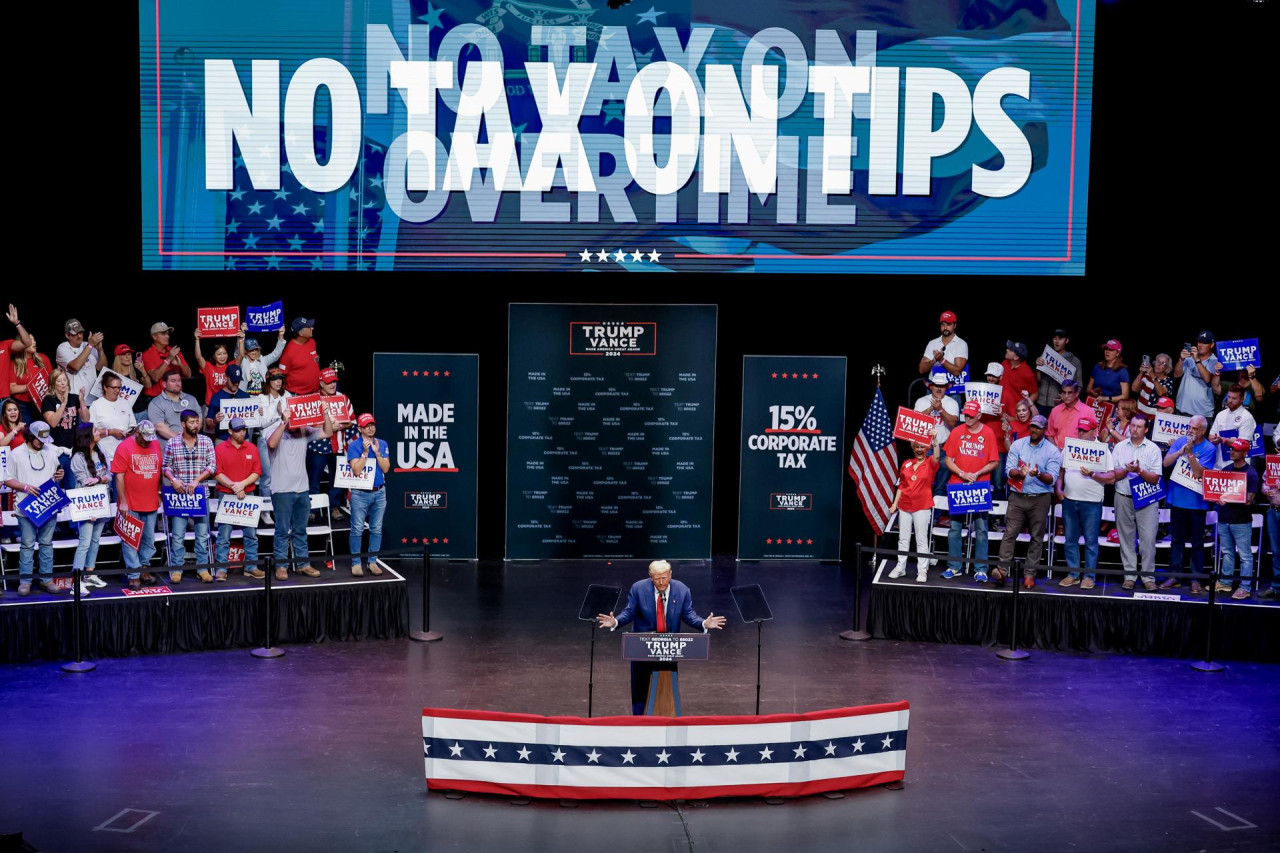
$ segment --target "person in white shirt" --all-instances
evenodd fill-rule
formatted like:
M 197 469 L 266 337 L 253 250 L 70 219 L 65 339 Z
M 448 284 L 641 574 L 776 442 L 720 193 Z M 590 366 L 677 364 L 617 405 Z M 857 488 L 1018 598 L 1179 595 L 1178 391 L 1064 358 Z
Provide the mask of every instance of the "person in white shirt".
M 136 419 L 131 405 L 122 399 L 120 393 L 122 381 L 118 375 L 110 373 L 105 375 L 102 384 L 103 396 L 95 400 L 90 407 L 90 420 L 95 427 L 106 432 L 100 440 L 99 445 L 109 465 L 120 443 L 136 425 Z
M 292 395 L 285 391 L 285 371 L 278 367 L 268 370 L 263 391 L 257 399 L 261 413 L 261 419 L 257 443 L 261 459 L 262 475 L 258 483 L 259 493 L 262 497 L 271 497 L 271 455 L 268 450 L 268 438 L 274 429 L 283 419 L 283 403 Z M 265 523 L 272 524 L 272 519 L 270 513 L 265 513 Z
M 929 342 L 926 346 L 919 365 L 919 374 L 929 374 L 936 366 L 944 368 L 951 376 L 953 388 L 959 386 L 962 381 L 969 354 L 967 343 L 955 334 L 957 319 L 953 311 L 944 311 L 939 317 L 940 335 Z
M 26 428 L 25 443 L 10 453 L 8 465 L 9 478 L 3 483 L 15 493 L 15 508 L 20 509 L 50 481 L 59 482 L 63 474 L 57 450 L 52 444 L 51 429 L 45 421 L 37 421 Z M 54 556 L 52 542 L 57 520 L 55 512 L 39 528 L 20 510 L 16 513 L 21 533 L 18 595 L 25 596 L 30 593 L 34 566 L 35 553 L 38 547 L 40 558 L 40 586 L 46 592 L 57 595 L 60 591 L 54 584 L 52 578 Z
M 1138 577 L 1137 571 L 1139 552 L 1141 556 L 1141 580 L 1146 591 L 1157 590 L 1154 574 L 1155 552 L 1159 515 L 1159 503 L 1154 502 L 1139 510 L 1135 510 L 1128 476 L 1136 473 L 1145 483 L 1154 484 L 1160 482 L 1163 460 L 1156 443 L 1146 439 L 1148 422 L 1145 414 L 1138 412 L 1130 419 L 1129 440 L 1116 445 L 1112 452 L 1115 492 L 1114 505 L 1122 562 L 1125 572 L 1123 589 L 1132 590 Z M 1138 541 L 1138 551 L 1135 553 L 1135 535 Z
M 283 326 L 279 329 L 277 345 L 269 354 L 263 355 L 259 341 L 255 338 L 246 338 L 247 324 L 241 324 L 241 332 L 238 338 L 238 360 L 243 374 L 242 389 L 251 396 L 263 393 L 265 389 L 265 382 L 270 367 L 277 362 L 287 343 Z
M 55 355 L 56 364 L 67 372 L 70 383 L 70 392 L 77 395 L 82 402 L 88 398 L 88 392 L 95 382 L 99 366 L 107 364 L 102 347 L 103 335 L 100 331 L 92 333 L 86 337 L 84 327 L 78 319 L 70 319 L 64 326 L 66 340 L 58 345 Z
M 1237 437 L 1252 442 L 1257 428 L 1254 417 L 1243 404 L 1246 386 L 1236 385 L 1229 389 L 1225 397 L 1225 408 L 1216 415 L 1209 430 L 1208 440 L 1219 447 L 1219 467 L 1230 461 L 1229 450 L 1226 444 L 1227 439 L 1220 437 L 1220 433 L 1234 431 L 1228 438 Z
M 1115 472 L 1109 451 L 1103 446 L 1105 465 L 1096 470 L 1087 466 L 1078 469 L 1063 467 L 1055 492 L 1060 503 L 1064 530 L 1064 554 L 1069 573 L 1059 583 L 1059 587 L 1070 587 L 1079 584 L 1082 589 L 1093 589 L 1096 582 L 1096 569 L 1098 557 L 1101 515 L 1106 485 L 1115 482 Z M 1088 411 L 1077 420 L 1077 440 L 1087 442 L 1098 442 L 1098 424 L 1092 411 Z M 1083 536 L 1085 557 L 1083 581 L 1081 579 L 1080 540 Z

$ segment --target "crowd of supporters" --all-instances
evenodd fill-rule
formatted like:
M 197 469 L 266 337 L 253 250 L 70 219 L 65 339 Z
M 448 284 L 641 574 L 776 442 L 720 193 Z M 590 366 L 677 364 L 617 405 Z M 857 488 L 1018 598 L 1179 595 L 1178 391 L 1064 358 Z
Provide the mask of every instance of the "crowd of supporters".
M 1260 366 L 1223 370 L 1214 334 L 1207 329 L 1181 345 L 1175 360 L 1168 352 L 1144 356 L 1131 368 L 1121 340 L 1106 340 L 1095 363 L 1088 364 L 1072 351 L 1069 330 L 1060 327 L 1042 344 L 1006 340 L 1000 360 L 971 362 L 969 344 L 957 334 L 957 314 L 946 310 L 939 318 L 939 335 L 926 344 L 917 368 L 929 390 L 912 407 L 936 421 L 933 446 L 914 442 L 912 457 L 903 464 L 891 511 L 898 513 L 899 549 L 906 552 L 914 532 L 918 552 L 931 552 L 929 530 L 936 496 L 946 495 L 948 485 L 989 481 L 995 498 L 1007 501 L 999 557 L 988 566 L 976 564 L 972 581 L 1003 583 L 1009 572 L 1019 532 L 1031 536 L 1021 583 L 1032 589 L 1041 570 L 1044 533 L 1052 525 L 1063 537 L 1067 572 L 1058 585 L 1094 588 L 1100 536 L 1118 544 L 1125 575 L 1122 588 L 1169 589 L 1184 585 L 1177 577 L 1156 582 L 1156 544 L 1168 540 L 1170 572 L 1203 572 L 1206 534 L 1217 539 L 1222 577 L 1216 590 L 1241 601 L 1254 595 L 1253 516 L 1265 514 L 1265 541 L 1257 553 L 1272 552 L 1272 581 L 1256 595 L 1268 599 L 1280 592 L 1280 574 L 1274 568 L 1280 533 L 1280 486 L 1265 485 L 1264 454 L 1277 452 L 1275 429 L 1280 374 L 1266 386 Z M 973 558 L 988 560 L 988 512 L 965 512 L 948 516 L 949 558 L 943 579 L 963 578 L 962 554 L 966 527 L 973 539 Z M 1246 502 L 1206 501 L 1197 483 L 1205 471 L 1223 469 L 1245 475 Z M 1064 466 L 1063 449 L 1068 439 L 1087 443 L 1099 461 L 1094 466 Z M 966 399 L 967 382 L 1000 387 L 999 414 L 988 413 L 977 399 Z M 1188 417 L 1184 435 L 1167 439 L 1153 435 L 1157 413 Z M 1147 487 L 1164 487 L 1164 498 L 1145 504 Z M 925 582 L 931 562 L 917 563 L 917 581 Z M 900 558 L 891 576 L 904 576 L 907 561 Z M 1115 520 L 1104 525 L 1102 508 L 1109 503 Z M 1192 595 L 1204 592 L 1198 580 L 1188 583 Z M 1210 511 L 1216 514 L 1216 529 L 1206 529 Z M 1161 508 L 1167 509 L 1167 523 L 1161 523 Z M 1054 504 L 1062 505 L 1057 524 Z
M 357 416 L 354 404 L 340 391 L 340 362 L 323 365 L 314 335 L 315 320 L 303 317 L 259 338 L 242 326 L 237 335 L 213 339 L 193 331 L 188 349 L 174 339 L 176 328 L 164 322 L 152 323 L 145 348 L 123 343 L 108 346 L 103 336 L 73 317 L 63 324 L 64 337 L 51 354 L 42 351 L 13 304 L 5 314 L 13 335 L 0 341 L 0 378 L 5 392 L 0 403 L 0 445 L 7 449 L 2 504 L 18 525 L 0 529 L 4 542 L 20 538 L 18 595 L 29 595 L 38 557 L 41 589 L 52 595 L 62 590 L 51 578 L 56 519 L 36 525 L 20 508 L 52 483 L 64 490 L 107 485 L 119 510 L 142 523 L 143 535 L 137 548 L 121 544 L 133 589 L 158 581 L 148 570 L 155 552 L 156 520 L 163 513 L 162 486 L 187 495 L 271 497 L 272 511 L 262 513 L 261 525 L 275 527 L 276 580 L 289 580 L 288 566 L 306 577 L 320 574 L 307 559 L 306 527 L 311 517 L 311 495 L 329 493 L 332 519 L 351 517 L 351 553 L 360 553 L 366 520 L 370 530 L 369 551 L 378 551 L 385 503 L 384 478 L 389 466 L 386 442 L 376 438 L 377 425 L 371 413 Z M 210 518 L 169 517 L 168 571 L 170 584 L 182 582 L 186 527 L 194 527 L 195 564 L 210 564 Z M 107 585 L 94 571 L 100 538 L 110 518 L 70 524 L 79 539 L 72 567 L 86 572 L 82 593 Z M 322 427 L 291 424 L 290 398 L 313 393 L 326 397 Z M 348 460 L 354 473 L 374 467 L 373 489 L 348 491 L 334 488 L 340 458 Z M 232 525 L 218 525 L 214 554 L 217 562 L 227 562 Z M 250 420 L 223 412 L 225 400 L 252 403 Z M 257 560 L 257 530 L 244 527 L 245 560 Z M 200 581 L 225 581 L 226 569 L 198 571 Z M 261 578 L 261 570 L 248 566 L 245 573 Z M 375 560 L 368 562 L 371 573 L 382 573 Z M 364 566 L 355 561 L 351 572 L 362 575 Z

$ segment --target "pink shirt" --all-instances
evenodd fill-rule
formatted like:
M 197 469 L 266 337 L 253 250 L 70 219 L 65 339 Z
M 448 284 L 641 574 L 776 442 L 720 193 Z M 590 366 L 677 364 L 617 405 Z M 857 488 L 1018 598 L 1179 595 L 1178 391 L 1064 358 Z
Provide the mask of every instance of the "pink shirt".
M 1061 402 L 1052 409 L 1048 419 L 1046 434 L 1055 444 L 1061 450 L 1067 438 L 1073 438 L 1078 435 L 1077 426 L 1078 419 L 1086 414 L 1094 416 L 1093 410 L 1077 398 L 1076 404 L 1069 409 Z

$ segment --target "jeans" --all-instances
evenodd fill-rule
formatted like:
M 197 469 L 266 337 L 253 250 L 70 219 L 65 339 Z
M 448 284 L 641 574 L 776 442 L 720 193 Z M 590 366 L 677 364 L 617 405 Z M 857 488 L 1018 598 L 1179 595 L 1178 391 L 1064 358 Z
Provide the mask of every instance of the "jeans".
M 308 449 L 306 462 L 308 471 L 309 491 L 313 494 L 322 494 L 321 479 L 327 467 L 330 471 L 330 483 L 336 478 L 336 454 L 330 453 L 315 453 Z M 339 507 L 342 503 L 343 489 L 330 488 L 328 495 L 331 507 Z
M 262 474 L 257 484 L 258 492 L 261 497 L 269 497 L 271 494 L 271 464 L 270 459 L 271 455 L 267 443 L 267 437 L 263 436 L 258 439 L 257 444 L 261 462 Z
M 975 546 L 974 558 L 985 562 L 988 557 L 988 512 L 979 512 L 963 515 L 952 515 L 949 522 L 948 545 L 948 568 L 956 572 L 962 571 L 962 565 L 958 560 L 962 553 L 962 539 L 961 532 L 968 516 L 972 517 Z M 974 570 L 986 573 L 989 567 L 984 562 L 976 565 Z
M 225 523 L 218 525 L 217 532 L 216 553 L 216 562 L 220 564 L 227 563 L 229 555 L 231 536 L 237 526 Z M 256 528 L 247 526 L 238 528 L 243 531 L 244 556 L 246 561 L 252 563 L 258 559 L 258 537 Z
M 1252 589 L 1253 557 L 1251 549 L 1251 523 L 1231 524 L 1219 522 L 1216 526 L 1221 556 L 1221 582 L 1229 584 L 1235 572 L 1236 556 L 1239 554 L 1241 580 L 1240 587 L 1247 591 Z
M 1181 572 L 1184 564 L 1184 553 L 1188 540 L 1191 544 L 1191 572 L 1203 573 L 1205 552 L 1204 539 L 1206 524 L 1206 511 L 1172 507 L 1170 511 L 1170 572 Z
M 43 525 L 38 528 L 24 515 L 19 512 L 17 516 L 21 534 L 21 545 L 19 563 L 20 582 L 31 582 L 35 553 L 38 543 L 40 559 L 40 573 L 42 577 L 47 578 L 52 575 L 54 556 L 52 542 L 56 526 L 56 517 L 50 519 Z
M 352 554 L 362 553 L 361 544 L 366 516 L 370 527 L 368 551 L 375 554 L 380 550 L 382 539 L 382 525 L 387 503 L 385 487 L 374 491 L 352 489 L 350 495 L 350 507 L 351 511 L 349 548 Z M 372 563 L 377 557 L 371 557 L 364 562 Z
M 149 566 L 151 560 L 155 553 L 154 535 L 158 513 L 158 509 L 148 512 L 132 512 L 142 523 L 143 528 L 138 549 L 136 550 L 122 540 L 122 554 L 126 568 L 139 570 L 144 567 Z M 134 571 L 127 575 L 128 579 L 132 580 L 140 578 L 141 571 Z
M 285 568 L 289 563 L 289 548 L 291 540 L 295 556 L 294 566 L 308 565 L 307 536 L 307 525 L 310 508 L 310 495 L 305 492 L 278 492 L 272 495 L 272 503 L 275 519 L 274 555 L 277 568 Z
M 99 547 L 99 542 L 101 533 L 107 522 L 107 518 L 79 522 L 79 541 L 73 559 L 73 569 L 93 569 L 96 564 L 96 558 Z
M 1098 502 L 1078 501 L 1066 498 L 1062 504 L 1062 515 L 1064 526 L 1064 554 L 1067 567 L 1072 570 L 1069 575 L 1074 578 L 1079 578 L 1080 558 L 1080 537 L 1084 536 L 1085 569 L 1095 569 L 1097 565 L 1102 504 Z M 1095 580 L 1095 572 L 1085 571 L 1084 576 Z
M 1008 453 L 1003 451 L 1000 455 L 999 463 L 996 469 L 991 472 L 990 481 L 993 492 L 993 497 L 997 499 L 1005 499 L 1008 493 L 1007 486 L 1007 481 L 1005 469 Z
M 185 562 L 186 553 L 184 537 L 189 522 L 194 525 L 194 544 L 196 565 L 206 565 L 210 563 L 209 544 L 209 519 L 207 514 L 200 517 L 192 518 L 177 516 L 169 516 L 169 528 L 168 551 L 170 567 L 180 568 Z
M 1280 593 L 1280 508 L 1272 506 L 1268 510 L 1265 520 L 1265 524 L 1270 545 L 1272 560 L 1271 558 L 1272 575 L 1271 588 Z

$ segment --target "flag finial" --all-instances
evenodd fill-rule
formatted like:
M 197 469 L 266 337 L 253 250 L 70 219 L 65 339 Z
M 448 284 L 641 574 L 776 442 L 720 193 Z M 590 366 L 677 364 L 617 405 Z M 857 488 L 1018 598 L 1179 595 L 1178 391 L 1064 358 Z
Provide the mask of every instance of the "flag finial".
M 877 387 L 880 387 L 880 379 L 886 372 L 885 368 L 879 364 L 875 364 L 871 370 L 871 374 L 876 377 Z

